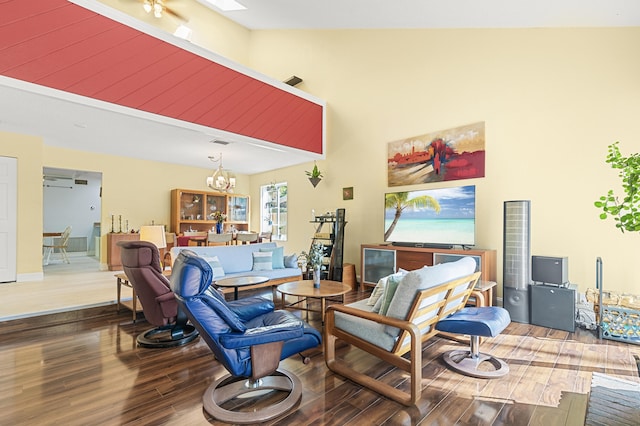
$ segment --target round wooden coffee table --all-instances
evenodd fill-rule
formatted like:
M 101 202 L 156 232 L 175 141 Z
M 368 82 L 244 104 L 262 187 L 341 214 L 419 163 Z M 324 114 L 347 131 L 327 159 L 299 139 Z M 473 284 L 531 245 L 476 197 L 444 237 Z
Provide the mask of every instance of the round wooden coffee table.
M 269 281 L 269 277 L 259 276 L 240 276 L 236 277 L 222 278 L 218 280 L 214 280 L 214 285 L 218 287 L 230 287 L 234 289 L 234 300 L 238 300 L 238 288 L 240 287 L 252 285 L 257 284 L 261 284 Z
M 328 298 L 339 298 L 340 303 L 344 303 L 344 295 L 351 290 L 351 286 L 336 281 L 326 280 L 321 280 L 320 288 L 313 288 L 313 280 L 303 280 L 282 284 L 277 286 L 277 290 L 282 294 L 282 308 L 298 309 L 307 311 L 307 319 L 309 311 L 321 313 L 322 321 L 324 325 L 326 302 Z M 320 299 L 321 311 L 310 309 L 306 299 Z M 287 304 L 285 301 L 285 295 L 298 296 L 298 302 Z M 301 306 L 304 301 L 304 307 Z

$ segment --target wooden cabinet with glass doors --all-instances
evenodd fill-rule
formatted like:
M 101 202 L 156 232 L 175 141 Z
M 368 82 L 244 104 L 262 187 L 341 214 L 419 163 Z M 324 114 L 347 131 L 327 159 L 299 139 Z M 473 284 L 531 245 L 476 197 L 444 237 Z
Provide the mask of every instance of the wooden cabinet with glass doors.
M 184 232 L 195 231 L 202 232 L 215 231 L 216 220 L 213 218 L 216 212 L 224 213 L 228 217 L 224 222 L 224 232 L 230 232 L 234 229 L 238 231 L 250 231 L 250 200 L 249 196 L 214 192 L 207 192 L 183 189 L 172 189 L 171 194 L 171 232 L 184 236 Z

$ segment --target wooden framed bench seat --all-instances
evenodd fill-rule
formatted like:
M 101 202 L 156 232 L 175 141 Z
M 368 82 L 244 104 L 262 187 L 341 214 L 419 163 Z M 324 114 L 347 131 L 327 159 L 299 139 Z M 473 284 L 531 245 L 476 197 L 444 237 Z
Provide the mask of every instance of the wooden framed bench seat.
M 399 283 L 386 315 L 374 312 L 365 299 L 347 306 L 333 305 L 327 308 L 326 313 L 324 336 L 324 352 L 326 365 L 332 371 L 404 405 L 413 405 L 421 398 L 422 358 L 422 344 L 440 331 L 435 328 L 436 323 L 440 320 L 464 307 L 481 274 L 475 271 L 475 260 L 465 257 L 459 261 L 409 272 Z M 336 343 L 338 339 L 355 346 L 390 364 L 409 373 L 410 377 L 410 393 L 405 392 L 356 370 L 357 366 L 351 365 L 343 359 L 336 357 Z M 408 307 L 404 316 L 398 317 L 403 309 L 402 303 Z M 430 273 L 435 276 L 435 281 L 445 276 L 444 282 L 436 283 Z M 435 274 L 428 269 L 440 268 Z M 445 265 L 452 265 L 460 263 L 458 267 Z

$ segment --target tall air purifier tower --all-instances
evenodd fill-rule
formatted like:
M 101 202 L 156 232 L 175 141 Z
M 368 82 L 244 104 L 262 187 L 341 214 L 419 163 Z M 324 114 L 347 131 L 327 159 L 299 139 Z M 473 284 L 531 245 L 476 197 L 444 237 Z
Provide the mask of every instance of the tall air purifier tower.
M 530 322 L 529 305 L 530 261 L 530 201 L 526 200 L 504 201 L 503 272 L 503 306 L 510 314 L 512 320 L 517 322 L 526 323 Z

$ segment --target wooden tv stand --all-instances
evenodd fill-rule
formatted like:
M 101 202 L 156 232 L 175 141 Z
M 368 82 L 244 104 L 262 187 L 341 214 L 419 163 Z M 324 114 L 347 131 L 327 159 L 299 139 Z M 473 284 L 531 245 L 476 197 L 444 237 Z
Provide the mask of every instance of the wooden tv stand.
M 405 246 L 396 246 L 388 244 L 362 244 L 361 249 L 361 268 L 360 291 L 364 290 L 366 285 L 375 286 L 380 278 L 398 271 L 398 269 L 413 270 L 426 266 L 453 261 L 465 256 L 475 257 L 481 275 L 480 281 L 497 281 L 496 250 L 478 249 L 451 249 Z

